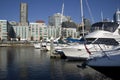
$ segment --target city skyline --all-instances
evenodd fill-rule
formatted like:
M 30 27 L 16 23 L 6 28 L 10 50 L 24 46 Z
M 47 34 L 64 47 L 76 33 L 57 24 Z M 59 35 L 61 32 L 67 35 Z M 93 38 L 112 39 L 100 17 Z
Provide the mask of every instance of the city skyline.
M 37 20 L 42 20 L 46 22 L 44 23 L 48 23 L 48 17 L 51 16 L 56 13 L 61 13 L 62 5 L 64 1 L 64 15 L 66 16 L 70 16 L 74 22 L 79 23 L 81 22 L 81 15 L 80 4 L 80 0 L 73 0 L 75 1 L 69 0 L 50 0 L 52 1 L 48 0 L 30 0 L 32 1 L 28 0 L 19 0 L 21 1 L 17 0 L 15 1 L 9 0 L 11 1 L 5 0 L 0 0 L 1 1 L 0 4 L 1 8 L 0 6 L 1 13 L 0 11 L 0 19 L 4 20 L 13 21 L 19 22 L 20 20 L 20 4 L 21 2 L 29 4 L 28 5 L 28 21 L 31 22 L 35 22 Z M 83 0 L 83 7 L 84 17 L 90 19 L 92 21 L 93 18 L 94 20 L 93 24 L 94 23 L 102 20 L 101 17 L 101 11 L 103 14 L 103 18 L 109 18 L 107 19 L 112 20 L 113 18 L 113 16 L 115 12 L 118 8 L 120 11 L 120 0 L 88 0 Z M 86 1 L 89 3 L 87 5 Z M 89 9 L 88 7 L 89 5 Z M 92 15 L 92 19 L 91 17 Z

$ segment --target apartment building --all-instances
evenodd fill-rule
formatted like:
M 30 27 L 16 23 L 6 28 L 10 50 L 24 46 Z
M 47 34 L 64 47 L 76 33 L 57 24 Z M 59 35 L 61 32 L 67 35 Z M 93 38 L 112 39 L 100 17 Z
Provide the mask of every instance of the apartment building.
M 35 21 L 37 22 L 30 23 L 29 28 L 29 33 L 30 37 L 29 35 L 30 40 L 39 41 L 42 39 L 44 40 L 48 37 L 47 28 L 46 24 L 42 21 Z
M 16 35 L 12 26 L 7 20 L 0 20 L 0 40 L 11 40 L 11 38 L 15 38 L 16 36 Z

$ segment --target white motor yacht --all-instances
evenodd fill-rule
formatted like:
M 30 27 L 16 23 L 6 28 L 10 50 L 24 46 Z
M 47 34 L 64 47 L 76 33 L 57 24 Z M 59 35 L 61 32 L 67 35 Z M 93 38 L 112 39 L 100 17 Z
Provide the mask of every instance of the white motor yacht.
M 91 53 L 92 54 L 95 52 L 102 50 L 101 49 L 105 51 L 111 49 L 115 47 L 119 44 L 120 41 L 117 40 L 120 40 L 120 35 L 118 34 L 114 34 L 117 32 L 120 27 L 120 25 L 115 32 L 115 33 L 114 33 L 107 31 L 101 30 L 95 31 L 91 33 L 89 33 L 89 34 L 85 36 L 86 41 L 85 45 L 86 44 L 87 47 Z M 68 60 L 78 60 L 85 59 L 85 60 L 89 58 L 89 54 L 87 52 L 85 48 L 84 43 L 82 44 L 81 44 L 69 46 L 62 48 L 63 51 Z
M 84 67 L 87 65 L 102 73 L 111 78 L 114 80 L 119 80 L 120 78 L 119 76 L 120 72 L 120 46 L 119 46 L 114 49 L 106 51 L 98 52 L 94 54 L 99 54 L 97 55 L 92 54 L 95 56 L 89 59 L 84 63 L 83 64 Z

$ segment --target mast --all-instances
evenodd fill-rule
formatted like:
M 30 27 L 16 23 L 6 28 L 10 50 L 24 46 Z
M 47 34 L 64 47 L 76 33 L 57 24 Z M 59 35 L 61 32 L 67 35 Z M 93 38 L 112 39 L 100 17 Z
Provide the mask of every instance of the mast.
M 86 4 L 90 15 L 92 22 L 93 24 L 94 22 L 94 18 L 91 11 L 90 7 L 88 3 L 88 0 L 86 0 Z
M 61 25 L 60 30 L 59 36 L 62 36 L 62 24 L 63 20 L 62 22 L 63 18 L 64 8 L 64 3 L 63 1 L 62 8 L 60 21 L 60 27 Z
M 101 10 L 101 19 L 103 23 L 103 12 Z
M 84 36 L 84 22 L 83 13 L 83 9 L 82 0 L 80 0 L 81 8 L 81 12 L 82 24 L 82 28 L 83 38 Z
M 64 11 L 64 1 L 62 5 L 61 17 L 61 25 L 62 23 L 62 19 Z

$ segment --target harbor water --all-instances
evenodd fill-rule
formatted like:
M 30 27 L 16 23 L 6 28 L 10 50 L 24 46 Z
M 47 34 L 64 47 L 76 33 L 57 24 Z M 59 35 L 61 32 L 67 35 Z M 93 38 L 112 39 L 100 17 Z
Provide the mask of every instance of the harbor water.
M 111 80 L 111 79 L 98 72 L 93 69 L 89 67 L 88 67 L 85 69 L 78 68 L 77 65 L 81 64 L 83 62 L 77 61 L 78 62 L 63 60 L 65 59 L 51 59 L 50 57 L 50 53 L 48 52 L 40 51 L 40 49 L 36 49 L 32 47 L 0 47 L 0 80 Z

